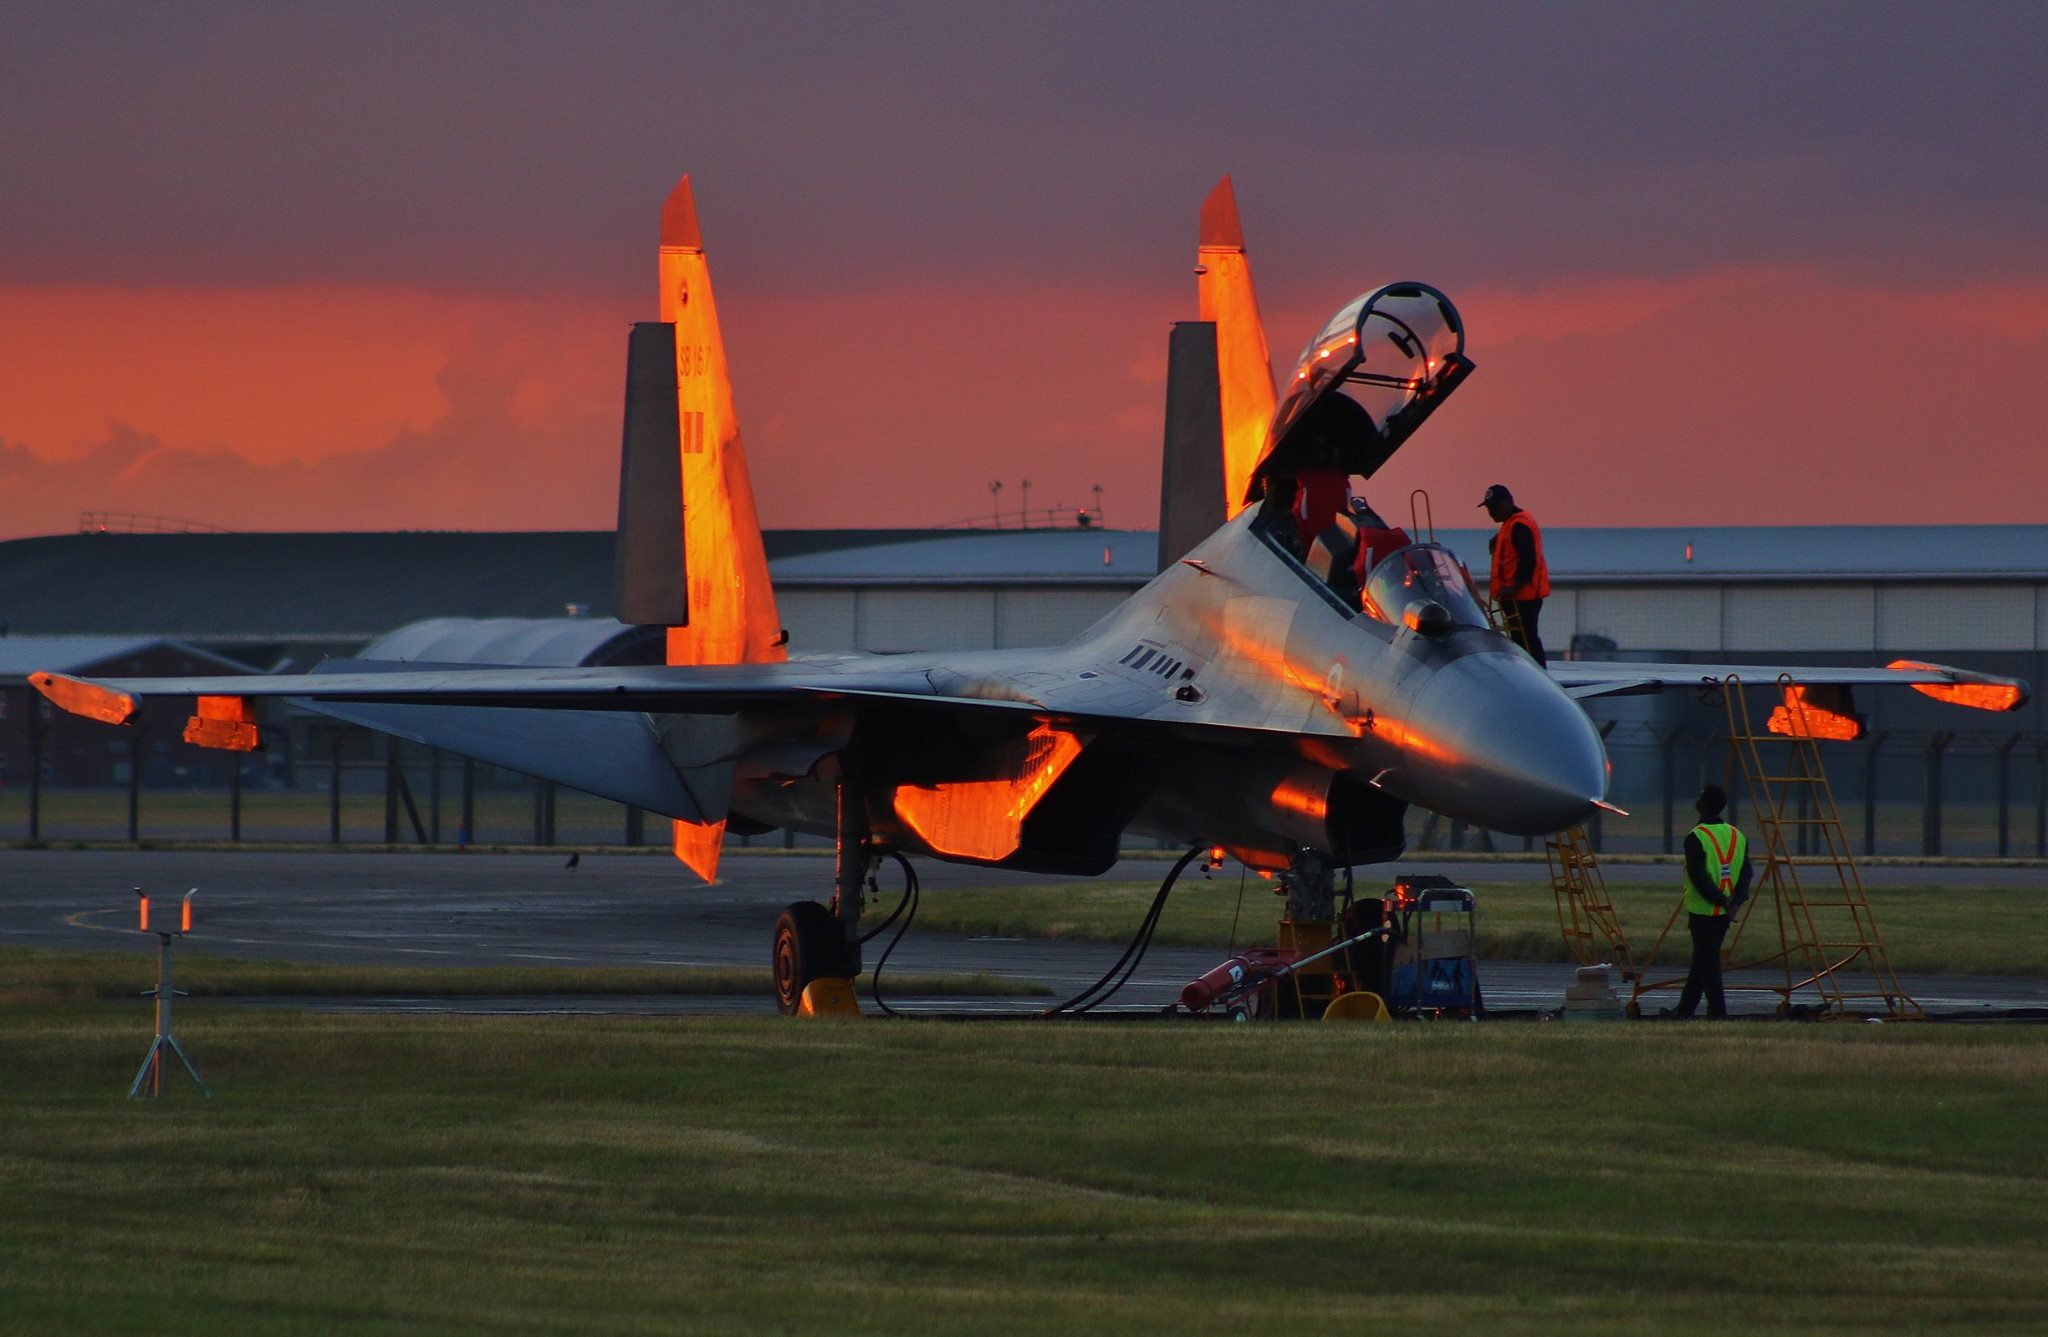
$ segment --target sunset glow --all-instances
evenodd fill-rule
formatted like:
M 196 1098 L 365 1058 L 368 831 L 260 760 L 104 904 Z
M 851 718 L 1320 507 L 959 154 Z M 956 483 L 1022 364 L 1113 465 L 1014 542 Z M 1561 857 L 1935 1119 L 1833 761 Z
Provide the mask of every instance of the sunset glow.
M 1505 480 L 1547 525 L 2038 522 L 2048 370 L 2048 191 L 2034 157 L 2043 13 L 1903 11 L 1869 40 L 1843 45 L 1837 12 L 1801 6 L 1719 23 L 1673 11 L 1504 10 L 1452 32 L 1423 14 L 1244 25 L 1200 4 L 1181 24 L 1101 10 L 1067 43 L 1029 16 L 991 9 L 837 22 L 829 7 L 782 19 L 678 11 L 504 15 L 492 60 L 449 66 L 402 57 L 474 38 L 456 10 L 409 6 L 370 22 L 293 10 L 219 26 L 201 61 L 177 7 L 116 6 L 122 22 L 70 23 L 59 6 L 16 15 L 5 92 L 23 133 L 0 138 L 0 537 L 71 531 L 83 510 L 143 512 L 233 529 L 603 529 L 613 523 L 624 331 L 649 315 L 650 220 L 679 173 L 691 173 L 710 245 L 760 519 L 769 528 L 934 525 L 986 516 L 993 479 L 1012 523 L 1026 477 L 1034 510 L 1101 504 L 1112 528 L 1155 524 L 1168 326 L 1215 312 L 1239 256 L 1213 236 L 1205 300 L 1191 272 L 1203 199 L 1229 173 L 1269 343 L 1284 364 L 1347 296 L 1396 279 L 1435 283 L 1459 305 L 1478 372 L 1375 480 L 1390 495 L 1421 486 L 1462 516 L 1487 483 Z M 1391 157 L 1349 91 L 1371 67 L 1390 106 L 1456 107 L 1427 136 L 1429 154 Z M 1223 355 L 1248 384 L 1256 348 Z M 1737 486 L 1695 487 L 1703 460 Z M 1537 42 L 1561 63 L 1538 73 L 1526 56 Z

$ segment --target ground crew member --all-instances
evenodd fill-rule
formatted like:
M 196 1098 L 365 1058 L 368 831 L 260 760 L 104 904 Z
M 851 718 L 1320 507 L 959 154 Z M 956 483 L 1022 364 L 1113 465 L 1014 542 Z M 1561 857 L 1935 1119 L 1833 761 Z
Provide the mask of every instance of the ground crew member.
M 1710 1020 L 1727 1017 L 1721 962 L 1721 948 L 1731 922 L 1748 898 L 1753 868 L 1747 857 L 1746 839 L 1738 829 L 1722 820 L 1728 797 L 1718 785 L 1704 786 L 1695 803 L 1701 821 L 1685 838 L 1685 875 L 1683 897 L 1692 945 L 1691 962 L 1678 1004 L 1663 1015 L 1678 1019 L 1691 1019 L 1703 995 Z
M 1543 601 L 1551 591 L 1539 526 L 1528 513 L 1517 506 L 1510 491 L 1499 483 L 1488 488 L 1480 504 L 1501 527 L 1488 544 L 1491 555 L 1491 595 L 1496 606 L 1509 616 L 1509 635 L 1541 665 L 1548 664 L 1537 626 Z

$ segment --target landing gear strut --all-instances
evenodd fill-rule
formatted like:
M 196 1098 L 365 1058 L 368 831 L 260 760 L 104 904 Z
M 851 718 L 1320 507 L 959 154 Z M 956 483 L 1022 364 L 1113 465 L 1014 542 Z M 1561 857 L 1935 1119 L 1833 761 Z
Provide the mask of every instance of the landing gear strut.
M 842 779 L 837 790 L 837 845 L 834 894 L 830 906 L 811 901 L 793 903 L 777 920 L 772 959 L 778 1009 L 785 1015 L 797 1015 L 806 988 L 819 978 L 857 979 L 862 969 L 860 926 L 863 886 L 873 854 L 869 846 L 865 808 L 855 787 Z

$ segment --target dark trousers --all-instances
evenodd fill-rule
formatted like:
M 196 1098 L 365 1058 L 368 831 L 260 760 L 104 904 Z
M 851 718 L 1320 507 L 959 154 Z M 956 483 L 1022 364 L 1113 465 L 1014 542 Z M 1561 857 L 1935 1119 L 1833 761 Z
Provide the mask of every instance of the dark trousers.
M 1519 633 L 1512 638 L 1533 657 L 1539 665 L 1547 665 L 1547 658 L 1539 635 L 1539 619 L 1544 599 L 1511 600 Z
M 1733 915 L 1704 915 L 1688 913 L 1692 950 L 1690 968 L 1674 1014 L 1689 1017 L 1694 1013 L 1704 992 L 1709 1018 L 1722 1018 L 1727 1015 L 1720 952 Z

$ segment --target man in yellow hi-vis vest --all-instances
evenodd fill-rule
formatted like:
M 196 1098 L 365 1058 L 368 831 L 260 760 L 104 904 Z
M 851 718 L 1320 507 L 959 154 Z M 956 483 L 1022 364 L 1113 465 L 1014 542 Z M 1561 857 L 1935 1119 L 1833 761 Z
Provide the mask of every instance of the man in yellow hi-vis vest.
M 1704 994 L 1708 1018 L 1726 1018 L 1726 1005 L 1721 964 L 1721 948 L 1731 923 L 1748 898 L 1753 868 L 1747 856 L 1746 839 L 1738 829 L 1722 820 L 1728 798 L 1720 786 L 1708 784 L 1702 790 L 1694 804 L 1701 820 L 1684 841 L 1685 877 L 1683 898 L 1692 944 L 1691 964 L 1678 1004 L 1664 1015 L 1680 1019 L 1691 1018 Z

